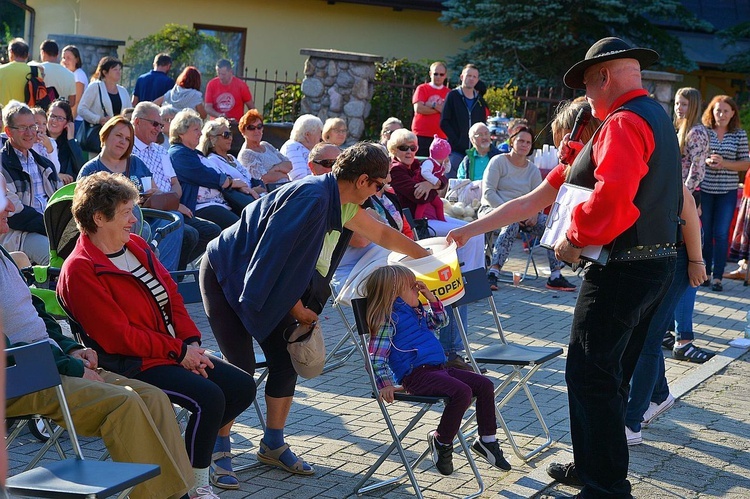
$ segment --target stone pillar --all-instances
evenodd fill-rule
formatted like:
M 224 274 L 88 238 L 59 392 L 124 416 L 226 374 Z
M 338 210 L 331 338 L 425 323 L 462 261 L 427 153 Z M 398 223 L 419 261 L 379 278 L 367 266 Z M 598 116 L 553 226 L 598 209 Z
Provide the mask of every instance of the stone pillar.
M 121 40 L 116 40 L 98 37 L 69 34 L 50 34 L 48 38 L 56 41 L 61 51 L 67 45 L 75 45 L 79 50 L 81 54 L 82 67 L 89 77 L 94 73 L 101 58 L 107 56 L 111 56 L 119 58 L 118 53 L 118 47 L 123 46 L 127 43 Z
M 302 96 L 301 113 L 316 115 L 323 121 L 331 117 L 340 117 L 347 122 L 349 135 L 345 145 L 349 145 L 361 139 L 364 131 L 364 119 L 369 115 L 374 88 L 375 70 L 375 63 L 383 60 L 381 56 L 332 50 L 302 49 L 299 54 L 308 56 L 304 68 L 305 77 L 301 85 Z
M 678 87 L 677 84 L 683 80 L 683 75 L 666 72 L 645 70 L 642 73 L 642 80 L 643 86 L 664 108 L 671 117 L 674 103 L 674 95 Z

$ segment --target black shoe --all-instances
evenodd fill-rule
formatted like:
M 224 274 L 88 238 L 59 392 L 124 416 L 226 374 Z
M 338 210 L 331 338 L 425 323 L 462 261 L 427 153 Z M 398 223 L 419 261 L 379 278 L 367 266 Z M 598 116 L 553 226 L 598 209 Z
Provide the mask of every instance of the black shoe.
M 557 463 L 553 462 L 548 466 L 547 471 L 548 475 L 560 483 L 566 485 L 580 487 L 584 485 L 578 476 L 574 462 L 566 463 Z
M 723 286 L 721 281 L 717 280 L 712 283 L 711 288 L 712 291 L 721 292 L 723 291 Z
M 481 437 L 477 437 L 471 448 L 477 454 L 483 457 L 492 465 L 502 470 L 507 471 L 511 471 L 511 466 L 506 459 L 505 459 L 497 441 L 491 442 L 482 442 Z
M 710 279 L 708 279 L 701 283 L 702 288 L 703 287 L 708 287 L 712 284 L 711 283 Z
M 668 331 L 667 331 L 664 336 L 664 337 L 662 341 L 662 348 L 669 350 L 673 349 L 675 345 L 676 339 L 674 334 Z
M 443 445 L 436 441 L 434 434 L 434 432 L 430 432 L 427 438 L 431 453 L 431 458 L 439 472 L 443 475 L 451 475 L 454 469 L 452 461 L 453 447 L 452 443 L 449 445 Z
M 576 291 L 576 286 L 569 282 L 564 276 L 560 275 L 560 276 L 554 279 L 548 278 L 546 285 L 546 288 L 559 291 Z
M 498 278 L 496 274 L 492 272 L 491 272 L 487 274 L 487 276 L 488 282 L 491 290 L 493 291 L 497 291 L 498 289 L 497 282 L 498 284 Z

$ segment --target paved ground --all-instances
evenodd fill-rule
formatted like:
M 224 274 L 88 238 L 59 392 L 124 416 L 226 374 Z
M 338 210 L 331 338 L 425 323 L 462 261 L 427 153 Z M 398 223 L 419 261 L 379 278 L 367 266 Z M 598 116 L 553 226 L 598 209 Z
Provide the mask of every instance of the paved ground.
M 673 408 L 643 433 L 644 444 L 631 448 L 630 476 L 636 497 L 747 497 L 750 486 L 750 389 L 746 380 L 750 379 L 749 355 L 726 344 L 741 333 L 750 303 L 750 292 L 739 282 L 725 282 L 724 293 L 699 290 L 695 317 L 697 344 L 720 353 L 703 366 L 667 359 L 667 373 L 673 394 L 680 399 Z M 351 495 L 358 478 L 376 458 L 389 437 L 375 402 L 371 398 L 361 359 L 354 357 L 339 368 L 312 380 L 300 382 L 287 429 L 288 443 L 317 469 L 315 477 L 296 477 L 261 465 L 241 473 L 241 490 L 221 492 L 222 498 L 279 497 L 343 497 Z M 481 462 L 477 463 L 486 487 L 484 497 L 549 497 L 558 492 L 571 493 L 574 489 L 554 488 L 544 470 L 549 461 L 571 459 L 563 356 L 552 361 L 533 378 L 533 391 L 555 440 L 551 448 L 526 464 L 513 455 L 503 437 L 500 442 L 515 469 L 505 474 Z M 544 276 L 537 280 L 525 280 L 519 287 L 504 283 L 494 296 L 509 342 L 566 347 L 575 294 L 547 291 Z M 461 454 L 455 456 L 456 472 L 450 477 L 441 477 L 430 463 L 422 464 L 417 475 L 427 497 L 459 497 L 475 491 L 470 473 Z M 256 414 L 251 408 L 240 419 L 234 436 L 235 466 L 254 463 L 257 444 L 262 435 Z M 532 413 L 519 397 L 502 411 L 511 427 L 530 448 L 540 442 Z M 491 319 L 486 306 L 470 307 L 470 339 L 473 349 L 497 341 L 490 329 Z M 424 435 L 436 426 L 439 413 L 433 410 L 413 432 L 415 438 L 408 440 L 407 455 L 415 458 L 425 447 Z M 11 473 L 18 472 L 40 445 L 27 433 L 11 451 Z M 336 311 L 328 307 L 320 317 L 329 348 L 340 338 L 344 329 Z M 200 304 L 188 308 L 203 332 L 208 348 L 216 348 Z M 380 497 L 410 497 L 414 492 L 406 482 L 369 495 Z M 390 406 L 397 422 L 414 412 L 407 403 Z M 87 453 L 96 458 L 102 453 L 101 441 L 84 438 Z M 507 269 L 519 268 L 525 258 L 518 243 Z M 397 476 L 398 465 L 390 462 L 384 466 L 385 476 Z M 491 372 L 497 383 L 508 371 Z M 543 251 L 536 251 L 536 260 L 547 263 Z

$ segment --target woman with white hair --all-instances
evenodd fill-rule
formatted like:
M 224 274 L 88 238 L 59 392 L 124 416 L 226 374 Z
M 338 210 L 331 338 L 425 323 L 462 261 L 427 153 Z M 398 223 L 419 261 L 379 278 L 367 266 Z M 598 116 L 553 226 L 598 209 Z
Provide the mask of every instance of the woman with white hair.
M 309 153 L 313 146 L 321 141 L 323 126 L 323 122 L 316 116 L 309 114 L 301 115 L 295 122 L 290 135 L 290 139 L 282 145 L 280 152 L 290 160 L 292 164 L 292 169 L 288 175 L 290 180 L 296 180 L 302 178 L 311 174 L 308 164 L 308 159 Z

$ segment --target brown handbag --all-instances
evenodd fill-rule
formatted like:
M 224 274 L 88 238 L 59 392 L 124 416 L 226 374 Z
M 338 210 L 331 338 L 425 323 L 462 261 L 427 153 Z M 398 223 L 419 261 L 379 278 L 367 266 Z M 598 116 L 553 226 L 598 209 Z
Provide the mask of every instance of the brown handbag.
M 144 197 L 141 206 L 158 210 L 167 211 L 176 211 L 179 206 L 180 199 L 176 193 L 172 192 L 168 192 L 166 193 L 157 193 Z

